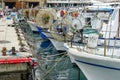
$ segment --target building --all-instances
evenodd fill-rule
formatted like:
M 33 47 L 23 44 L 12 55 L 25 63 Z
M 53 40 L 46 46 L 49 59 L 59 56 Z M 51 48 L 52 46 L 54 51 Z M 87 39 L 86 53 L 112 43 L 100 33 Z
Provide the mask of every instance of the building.
M 49 6 L 53 6 L 51 7 L 58 6 L 58 7 L 61 6 L 71 6 L 84 5 L 91 5 L 91 4 L 90 0 L 46 0 L 46 4 Z
M 56 6 L 60 7 L 58 6 L 66 6 L 73 5 L 71 6 L 82 5 L 92 5 L 92 2 L 97 1 L 106 2 L 104 3 L 113 2 L 120 2 L 120 0 L 46 0 L 46 4 L 49 6 L 53 6 L 52 7 Z
M 28 8 L 38 6 L 43 6 L 44 5 L 44 1 L 46 0 L 3 0 L 4 4 L 4 6 L 8 6 L 10 8 L 16 7 L 17 8 Z
M 71 6 L 82 5 L 91 5 L 92 3 L 90 2 L 94 0 L 0 0 L 1 3 L 3 1 L 4 2 L 4 6 L 8 6 L 10 8 L 16 7 L 17 8 L 26 8 L 38 6 L 42 7 L 45 6 L 52 6 L 50 7 L 59 6 L 57 7 L 62 6 L 69 6 L 73 5 Z M 120 0 L 98 0 L 96 1 L 109 2 L 116 2 L 114 1 L 119 2 L 120 2 Z M 1 4 L 0 4 L 1 7 L 3 5 Z

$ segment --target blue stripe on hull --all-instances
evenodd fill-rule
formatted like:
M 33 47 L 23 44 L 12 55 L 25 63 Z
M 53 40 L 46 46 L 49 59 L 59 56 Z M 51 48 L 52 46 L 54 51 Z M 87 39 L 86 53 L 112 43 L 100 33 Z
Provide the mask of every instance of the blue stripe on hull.
M 105 39 L 108 40 L 120 40 L 120 38 L 100 38 L 98 39 L 105 40 Z
M 120 72 L 120 68 L 115 68 L 107 66 L 96 64 L 83 61 L 75 59 L 75 61 L 83 63 L 89 65 L 98 67 L 110 69 L 115 70 L 119 70 Z

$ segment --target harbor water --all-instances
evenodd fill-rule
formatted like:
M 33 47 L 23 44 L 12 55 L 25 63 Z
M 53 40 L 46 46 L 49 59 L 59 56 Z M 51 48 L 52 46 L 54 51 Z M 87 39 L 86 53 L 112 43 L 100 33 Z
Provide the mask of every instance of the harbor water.
M 42 74 L 42 78 L 46 80 L 87 80 L 83 73 L 82 72 L 77 66 L 78 65 L 73 65 L 70 60 L 69 57 L 70 56 L 65 55 L 64 57 L 64 54 L 62 55 L 63 52 L 60 52 L 56 51 L 56 50 L 52 44 L 49 40 L 41 40 L 41 39 L 35 43 L 36 45 L 36 53 L 40 68 L 40 70 L 42 70 L 45 72 L 43 73 L 47 73 L 49 74 L 44 74 L 42 73 L 44 72 L 40 71 L 40 74 Z M 40 38 L 39 34 L 35 33 L 33 34 L 35 35 L 33 35 L 36 40 L 36 38 L 38 39 Z M 41 58 L 45 58 L 44 61 L 42 61 Z M 47 55 L 47 59 L 46 57 Z M 41 59 L 41 62 L 40 61 Z
M 38 66 L 36 73 L 35 71 L 36 77 L 35 75 L 36 79 L 37 80 L 87 80 L 82 72 L 77 66 L 72 64 L 69 57 L 66 52 L 59 52 L 55 49 L 53 45 L 49 40 L 45 39 L 41 39 L 39 33 L 37 32 L 32 32 L 32 29 L 31 31 L 29 27 L 28 29 L 27 24 L 24 24 L 24 21 L 23 23 L 23 28 L 21 25 L 21 29 L 22 28 L 27 40 L 34 45 L 34 52 L 33 52 L 35 57 L 37 58 Z M 25 27 L 24 26 L 25 26 L 27 27 Z

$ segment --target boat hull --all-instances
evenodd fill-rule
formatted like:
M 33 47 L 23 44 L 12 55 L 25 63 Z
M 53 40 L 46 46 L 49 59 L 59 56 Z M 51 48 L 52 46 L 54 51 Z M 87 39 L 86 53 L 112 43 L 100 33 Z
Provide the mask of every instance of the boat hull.
M 56 41 L 58 40 L 53 39 L 50 33 L 48 32 L 43 32 L 44 36 L 45 34 L 47 38 L 51 41 L 53 45 L 56 49 L 58 51 L 65 51 L 64 42 Z
M 74 51 L 70 51 L 70 52 L 69 54 L 73 57 L 75 62 L 78 66 L 83 72 L 88 80 L 119 80 L 120 78 L 120 60 L 118 59 L 114 59 L 107 57 L 106 57 L 95 55 L 83 53 L 81 52 L 82 53 L 77 53 Z

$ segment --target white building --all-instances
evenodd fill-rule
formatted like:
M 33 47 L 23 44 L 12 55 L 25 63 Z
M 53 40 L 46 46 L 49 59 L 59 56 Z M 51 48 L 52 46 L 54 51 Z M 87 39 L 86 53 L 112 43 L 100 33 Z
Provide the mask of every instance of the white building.
M 55 5 L 58 6 L 71 6 L 69 5 L 74 6 L 81 5 L 82 4 L 87 5 L 91 5 L 91 4 L 90 0 L 46 0 L 46 2 L 48 5 L 55 6 Z

